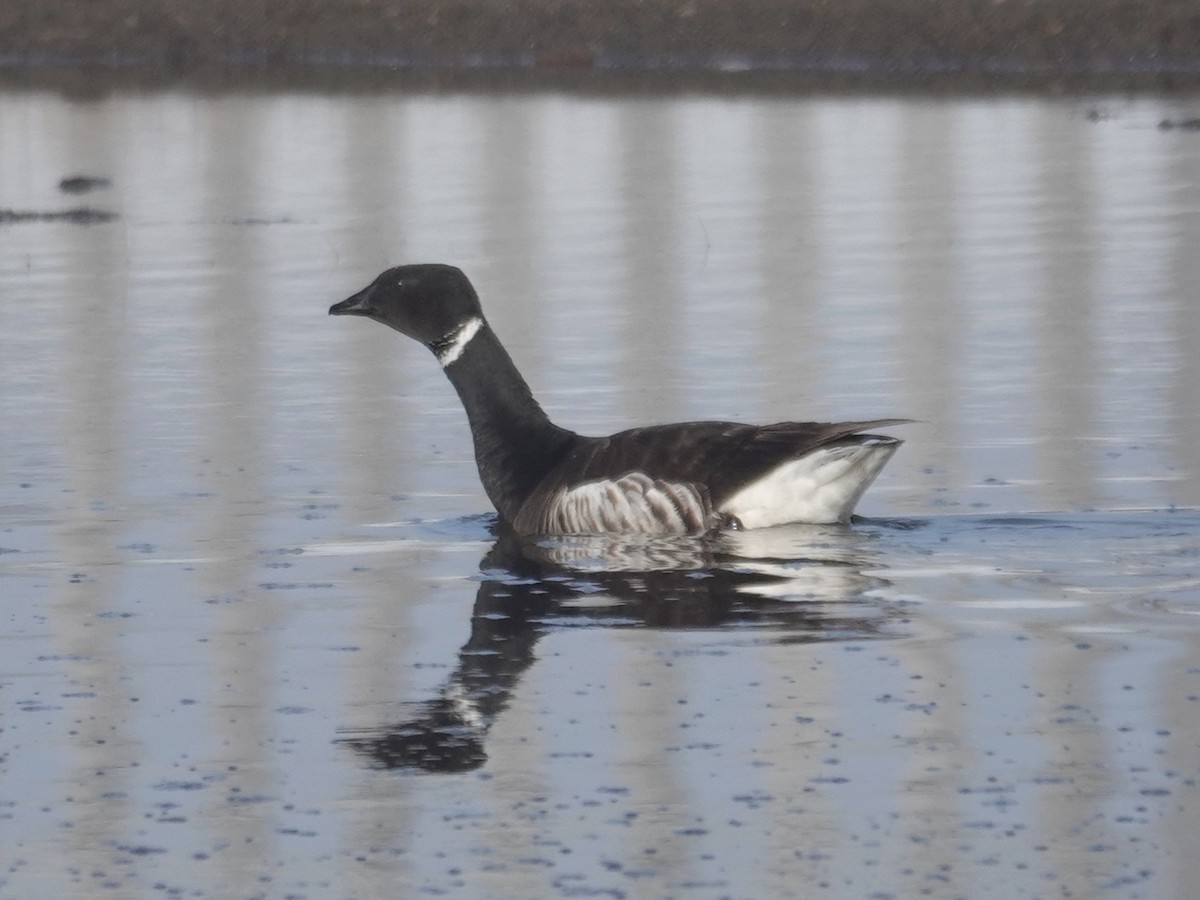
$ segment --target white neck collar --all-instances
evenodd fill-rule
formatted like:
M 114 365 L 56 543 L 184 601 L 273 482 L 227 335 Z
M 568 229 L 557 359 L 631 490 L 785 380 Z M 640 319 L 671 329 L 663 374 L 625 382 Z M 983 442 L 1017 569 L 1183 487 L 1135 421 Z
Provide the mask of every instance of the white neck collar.
M 442 342 L 436 357 L 444 369 L 459 359 L 468 344 L 478 332 L 484 324 L 482 318 L 475 316 L 458 326 Z

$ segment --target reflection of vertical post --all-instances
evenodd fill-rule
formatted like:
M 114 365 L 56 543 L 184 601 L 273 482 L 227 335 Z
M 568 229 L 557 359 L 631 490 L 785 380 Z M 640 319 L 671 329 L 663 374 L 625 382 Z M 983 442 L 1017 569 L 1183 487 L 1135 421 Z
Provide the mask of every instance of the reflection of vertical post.
M 1039 200 L 1036 223 L 1044 242 L 1038 249 L 1044 264 L 1041 316 L 1036 325 L 1041 352 L 1035 364 L 1039 384 L 1037 403 L 1041 418 L 1038 443 L 1042 453 L 1043 497 L 1052 508 L 1075 508 L 1096 503 L 1096 463 L 1093 445 L 1096 372 L 1094 344 L 1094 237 L 1091 230 L 1094 212 L 1090 191 L 1095 187 L 1089 147 L 1082 139 L 1078 120 L 1063 126 L 1061 110 L 1052 108 L 1038 110 L 1032 136 L 1038 153 L 1035 195 Z
M 620 287 L 624 307 L 620 344 L 621 406 L 631 420 L 641 425 L 669 418 L 679 406 L 678 359 L 682 326 L 678 246 L 678 196 L 676 103 L 672 100 L 627 98 L 618 108 L 619 142 L 622 169 L 618 189 L 622 200 L 623 254 L 627 281 Z
M 1030 432 L 1035 403 L 1028 395 L 1033 303 L 1040 289 L 1037 266 L 1039 248 L 1032 222 L 1035 206 L 1030 195 L 1034 164 L 1029 157 L 1029 105 L 991 102 L 962 105 L 957 113 L 957 164 L 956 245 L 964 249 L 956 255 L 965 321 L 962 330 L 964 363 L 957 372 L 961 385 L 961 424 L 970 452 L 963 455 L 958 466 L 977 478 L 1018 473 L 1025 482 L 1036 447 Z M 1025 491 L 1014 487 L 1004 501 L 1026 510 L 1032 504 Z M 962 491 L 962 480 L 949 482 Z
M 898 373 L 902 384 L 898 413 L 922 421 L 921 438 L 904 449 L 911 456 L 905 490 L 911 498 L 927 498 L 939 487 L 951 487 L 956 481 L 955 451 L 959 448 L 962 400 L 961 351 L 965 331 L 961 292 L 952 251 L 956 243 L 956 198 L 962 193 L 957 171 L 959 152 L 954 108 L 940 103 L 912 101 L 898 121 L 896 176 L 893 186 L 897 233 L 888 236 L 889 244 L 898 248 Z M 926 834 L 952 835 L 960 828 L 962 813 L 958 790 L 960 774 L 978 764 L 966 742 L 946 741 L 942 736 L 967 730 L 964 668 L 960 654 L 936 644 L 897 648 L 911 684 L 925 686 L 938 698 L 925 718 L 903 720 L 903 744 L 914 749 L 899 772 L 905 788 L 897 790 L 903 821 L 917 822 Z M 913 873 L 897 893 L 907 895 L 920 893 L 924 877 L 944 860 L 944 848 L 936 841 L 914 841 L 911 846 L 889 845 L 887 849 L 903 855 L 882 860 L 884 870 Z M 947 889 L 948 893 L 970 892 L 958 872 Z
M 536 275 L 540 263 L 539 250 L 533 228 L 534 204 L 543 198 L 537 196 L 536 181 L 544 174 L 534 154 L 534 133 L 539 119 L 533 114 L 539 103 L 538 99 L 529 96 L 480 98 L 478 112 L 483 128 L 481 202 L 483 266 L 478 276 L 468 272 L 468 276 L 488 292 L 482 299 L 490 319 L 503 322 L 502 331 L 507 344 L 537 343 L 541 333 L 539 284 Z M 540 354 L 527 354 L 533 363 Z
M 537 138 L 547 126 L 545 97 L 523 95 L 478 98 L 476 110 L 481 124 L 480 171 L 481 270 L 467 273 L 480 292 L 485 313 L 542 403 L 548 402 L 544 376 L 551 350 L 544 341 L 547 304 L 543 276 L 547 255 L 546 236 L 537 226 L 541 206 L 550 192 L 546 185 L 549 172 Z
M 680 767 L 666 764 L 662 757 L 663 750 L 681 742 L 681 712 L 677 699 L 687 693 L 688 676 L 673 662 L 665 665 L 656 647 L 656 639 L 636 628 L 614 634 L 613 646 L 623 655 L 622 677 L 613 705 L 628 725 L 617 731 L 616 766 L 629 774 L 631 794 L 644 810 L 669 810 L 666 814 L 642 815 L 630 822 L 628 832 L 623 838 L 626 859 L 637 859 L 649 846 L 657 849 L 653 864 L 659 871 L 678 874 L 688 865 L 686 850 L 671 832 L 690 823 L 680 820 L 678 811 L 688 809 L 695 801 L 685 772 Z
M 345 206 L 372 220 L 372 228 L 358 227 L 341 232 L 344 242 L 338 249 L 339 270 L 355 275 L 346 281 L 346 296 L 386 267 L 407 259 L 410 219 L 402 172 L 407 172 L 407 106 L 396 107 L 393 97 L 368 95 L 360 98 L 340 98 L 345 135 L 341 163 Z M 336 338 L 353 343 L 353 352 L 339 355 L 351 363 L 339 371 L 344 380 L 343 396 L 348 400 L 344 418 L 348 425 L 342 470 L 351 474 L 347 514 L 357 522 L 389 521 L 394 512 L 393 494 L 400 488 L 410 467 L 412 441 L 402 439 L 400 422 L 405 420 L 406 394 L 397 377 L 398 369 L 409 356 L 399 350 L 394 335 L 382 329 L 337 328 Z
M 819 342 L 818 325 L 821 207 L 819 202 L 821 149 L 813 125 L 817 106 L 811 100 L 762 101 L 757 118 L 759 259 L 764 307 L 756 329 L 764 360 L 779 368 L 764 377 L 765 418 L 778 420 L 815 418 L 820 402 Z M 765 758 L 789 759 L 789 765 L 764 768 L 760 775 L 766 794 L 773 798 L 770 834 L 758 850 L 770 859 L 787 859 L 796 853 L 817 854 L 828 849 L 814 838 L 813 822 L 829 823 L 834 817 L 822 793 L 804 794 L 804 789 L 818 773 L 820 763 L 812 752 L 772 741 L 758 751 Z M 795 646 L 763 644 L 760 653 L 772 676 L 764 679 L 771 693 L 762 706 L 772 711 L 799 709 L 806 715 L 816 708 L 830 707 L 833 688 L 827 666 L 806 666 L 802 702 L 798 707 L 793 671 Z M 795 883 L 783 883 L 787 866 L 766 866 L 761 875 L 763 896 L 784 896 L 797 890 Z M 767 737 L 794 742 L 795 732 L 791 727 L 768 730 Z M 802 802 L 806 815 L 796 815 L 794 807 Z
M 59 302 L 66 310 L 63 325 L 64 378 L 60 388 L 64 401 L 60 441 L 73 504 L 66 509 L 59 535 L 59 593 L 51 602 L 57 632 L 72 671 L 71 680 L 92 695 L 81 703 L 73 744 L 80 749 L 68 793 L 75 793 L 77 820 L 70 832 L 75 866 L 86 876 L 112 865 L 112 848 L 141 826 L 128 810 L 127 786 L 133 734 L 129 687 L 119 675 L 128 664 L 120 643 L 125 626 L 119 610 L 120 535 L 125 522 L 107 510 L 124 505 L 129 487 L 120 476 L 131 452 L 120 420 L 128 414 L 125 386 L 129 354 L 125 231 L 119 226 L 79 229 L 68 226 L 54 230 L 77 247 L 57 251 L 71 260 Z M 115 166 L 112 128 L 120 129 L 120 109 L 111 103 L 71 111 L 65 145 L 86 148 L 89 166 L 106 157 Z
M 1200 156 L 1196 135 L 1172 134 L 1169 138 L 1171 151 L 1168 183 L 1174 187 L 1173 209 L 1176 232 L 1169 259 L 1167 291 L 1174 305 L 1175 320 L 1170 331 L 1176 365 L 1169 390 L 1171 423 L 1173 442 L 1172 463 L 1181 479 L 1171 490 L 1176 503 L 1192 506 L 1200 505 L 1200 305 L 1196 295 L 1200 288 L 1200 194 Z M 1196 859 L 1196 854 L 1187 854 L 1188 859 Z
M 1191 672 L 1191 685 L 1196 684 L 1195 661 L 1200 658 L 1200 635 L 1193 629 L 1186 631 L 1180 627 L 1171 637 L 1176 653 L 1172 657 L 1161 647 L 1155 652 L 1162 657 L 1154 660 L 1156 667 L 1154 683 L 1160 702 L 1155 711 L 1158 723 L 1176 723 L 1162 739 L 1165 751 L 1160 758 L 1164 771 L 1195 772 L 1197 764 L 1196 734 L 1194 728 L 1176 726 L 1196 722 L 1196 701 L 1194 693 L 1181 689 L 1178 672 Z M 1200 819 L 1194 803 L 1180 801 L 1167 804 L 1160 830 L 1162 836 L 1159 854 L 1172 862 L 1170 868 L 1175 887 L 1164 891 L 1164 896 L 1185 897 L 1195 892 L 1200 879 L 1200 856 L 1196 854 L 1195 837 Z
M 204 569 L 206 595 L 221 599 L 220 622 L 209 640 L 215 663 L 213 726 L 222 760 L 237 761 L 237 774 L 224 785 L 246 796 L 270 794 L 272 787 L 267 783 L 270 724 L 266 719 L 276 657 L 269 626 L 276 618 L 276 607 L 269 597 L 251 594 L 257 560 L 250 549 L 258 546 L 258 524 L 267 520 L 246 510 L 264 497 L 265 437 L 271 426 L 256 417 L 266 406 L 261 397 L 266 364 L 263 343 L 265 282 L 253 228 L 232 228 L 226 218 L 253 214 L 258 160 L 268 159 L 256 102 L 230 97 L 210 104 L 211 115 L 201 129 L 208 137 L 204 192 L 210 229 L 208 255 L 223 262 L 205 281 L 206 290 L 197 296 L 198 339 L 204 341 L 201 379 L 206 383 L 209 419 L 201 424 L 200 461 L 209 487 L 207 516 L 196 544 L 213 547 L 213 564 Z M 231 816 L 227 792 L 213 795 L 212 821 L 219 822 L 233 858 L 226 860 L 227 870 L 243 877 L 262 870 L 272 837 L 265 806 L 247 805 Z
M 816 334 L 817 279 L 819 242 L 816 238 L 821 226 L 817 191 L 819 154 L 813 148 L 813 101 L 797 100 L 784 103 L 766 101 L 760 106 L 759 122 L 759 262 L 765 306 L 758 326 L 763 358 L 771 362 L 787 362 L 787 370 L 766 375 L 764 389 L 769 419 L 802 419 L 814 417 L 820 380 L 815 349 L 821 337 Z
M 904 787 L 899 793 L 901 810 L 900 820 L 919 822 L 921 831 L 936 839 L 913 844 L 910 849 L 894 843 L 888 848 L 899 856 L 893 858 L 893 871 L 909 872 L 910 882 L 897 891 L 897 896 L 919 896 L 928 885 L 927 876 L 945 862 L 945 849 L 936 837 L 961 834 L 964 814 L 961 792 L 966 772 L 979 771 L 987 765 L 985 754 L 978 751 L 976 741 L 945 737 L 969 734 L 971 654 L 964 642 L 933 641 L 909 646 L 901 653 L 909 683 L 927 691 L 922 699 L 930 704 L 929 716 L 905 719 L 904 745 L 912 750 L 905 762 Z M 956 896 L 972 896 L 974 886 L 965 883 L 964 872 L 955 872 L 946 893 Z
M 545 235 L 533 227 L 547 174 L 544 158 L 538 154 L 539 129 L 555 126 L 536 113 L 546 111 L 545 99 L 532 94 L 497 98 L 480 97 L 476 100 L 484 134 L 480 142 L 482 247 L 487 269 L 479 280 L 485 312 L 497 326 L 536 391 L 546 354 L 541 351 L 546 305 L 538 275 L 546 256 Z M 513 763 L 523 771 L 542 773 L 544 754 L 537 728 L 526 707 L 518 703 L 508 712 L 514 726 L 531 740 L 519 745 L 522 758 Z M 487 828 L 491 840 L 501 847 L 507 836 L 504 816 L 497 816 Z
M 344 405 L 333 414 L 341 431 L 338 470 L 348 473 L 346 516 L 351 526 L 392 520 L 395 514 L 394 494 L 413 478 L 412 448 L 421 445 L 403 433 L 413 404 L 411 386 L 402 382 L 401 370 L 427 366 L 432 361 L 417 347 L 404 347 L 390 330 L 352 326 L 337 329 L 334 339 L 348 343 L 354 349 L 336 356 L 349 362 L 339 372 Z M 344 206 L 371 220 L 371 226 L 344 229 L 337 252 L 339 271 L 355 274 L 343 288 L 347 296 L 386 267 L 408 261 L 417 225 L 409 193 L 410 163 L 409 136 L 412 111 L 408 102 L 392 94 L 358 96 L 339 96 L 338 108 L 344 111 L 346 141 L 342 146 L 340 189 L 345 198 Z M 412 597 L 420 595 L 419 568 L 409 565 L 375 566 L 369 578 L 364 566 L 348 589 L 367 597 L 353 628 L 354 643 L 361 648 L 346 672 L 346 690 L 353 701 L 347 711 L 375 710 L 405 691 L 415 635 Z M 369 799 L 361 816 L 353 816 L 345 841 L 361 847 L 379 839 L 380 820 L 373 803 L 392 810 L 387 822 L 393 840 L 403 841 L 396 833 L 412 828 L 413 808 L 409 800 L 410 786 L 402 782 L 376 779 L 369 773 L 352 779 L 346 790 L 360 801 Z M 389 877 L 403 878 L 407 858 L 388 861 Z
M 752 161 L 754 107 L 749 101 L 710 97 L 681 104 L 677 142 L 680 158 L 680 233 L 688 239 L 681 243 L 683 290 L 687 300 L 683 318 L 672 326 L 683 334 L 687 347 L 678 357 L 679 376 L 692 386 L 680 400 L 684 417 L 755 419 L 760 417 L 759 394 L 764 366 L 755 326 L 765 307 L 759 270 L 758 227 L 752 202 L 760 175 Z
M 1097 161 L 1092 158 L 1094 128 L 1078 119 L 1065 119 L 1057 108 L 1038 107 L 1032 135 L 1039 161 L 1034 193 L 1041 203 L 1036 220 L 1044 243 L 1038 255 L 1044 260 L 1043 307 L 1037 330 L 1042 345 L 1035 376 L 1041 380 L 1039 443 L 1043 456 L 1043 495 L 1052 507 L 1088 506 L 1098 502 L 1097 410 L 1103 401 L 1098 391 L 1103 385 L 1095 347 L 1099 316 L 1117 313 L 1107 277 L 1102 282 L 1106 304 L 1099 308 L 1097 233 L 1102 217 L 1096 200 L 1118 191 L 1110 180 L 1097 178 Z M 1043 741 L 1045 789 L 1039 793 L 1037 813 L 1041 834 L 1069 835 L 1070 839 L 1048 842 L 1047 867 L 1059 874 L 1064 895 L 1087 895 L 1094 884 L 1091 847 L 1120 844 L 1120 830 L 1104 812 L 1105 799 L 1125 792 L 1111 735 L 1089 724 L 1072 728 L 1072 718 L 1103 719 L 1103 710 L 1119 710 L 1113 673 L 1114 653 L 1123 655 L 1122 668 L 1132 664 L 1124 638 L 1105 642 L 1109 611 L 1098 605 L 1089 607 L 1089 617 L 1099 630 L 1072 649 L 1073 638 L 1054 629 L 1035 627 L 1033 645 L 1041 650 L 1033 670 L 1040 707 L 1030 718 L 1059 724 Z M 1069 791 L 1053 786 L 1064 779 L 1071 785 Z M 1080 760 L 1092 761 L 1088 771 L 1080 771 Z
M 1090 649 L 1071 649 L 1071 637 L 1039 626 L 1031 636 L 1040 653 L 1032 683 L 1041 707 L 1029 716 L 1032 721 L 1057 723 L 1043 735 L 1044 773 L 1038 777 L 1037 810 L 1031 811 L 1035 833 L 1071 838 L 1047 841 L 1045 869 L 1058 874 L 1063 896 L 1094 896 L 1094 853 L 1088 846 L 1120 845 L 1120 831 L 1104 813 L 1103 803 L 1116 792 L 1123 793 L 1129 784 L 1120 784 L 1115 772 L 1119 769 L 1109 734 L 1087 721 L 1092 718 L 1102 721 L 1116 709 L 1103 694 L 1114 685 L 1109 670 L 1121 641 L 1105 644 L 1101 635 L 1089 636 Z M 1081 717 L 1085 723 L 1071 728 L 1070 719 Z
M 1170 407 L 1171 463 L 1181 480 L 1167 487 L 1174 503 L 1189 506 L 1200 505 L 1200 303 L 1195 295 L 1200 288 L 1200 161 L 1195 135 L 1173 133 L 1167 138 L 1170 150 L 1167 183 L 1174 186 L 1171 211 L 1175 223 L 1174 245 L 1170 250 L 1165 290 L 1173 305 L 1174 321 L 1169 333 L 1175 365 L 1168 391 Z M 1177 673 L 1188 671 L 1200 657 L 1200 636 L 1195 629 L 1177 628 L 1173 634 L 1179 652 L 1173 659 L 1160 650 L 1158 687 L 1161 704 L 1158 721 L 1170 723 L 1196 722 L 1195 690 L 1183 690 Z M 1195 852 L 1196 814 L 1194 803 L 1171 802 L 1162 829 L 1167 859 L 1172 860 L 1171 871 L 1175 886 L 1164 891 L 1164 895 L 1182 897 L 1195 892 L 1200 879 L 1200 856 Z M 1166 750 L 1163 765 L 1177 772 L 1195 771 L 1197 763 L 1195 730 L 1175 726 L 1164 740 Z M 1198 677 L 1193 673 L 1191 683 L 1194 689 Z
M 963 286 L 957 276 L 953 249 L 956 245 L 955 205 L 961 189 L 956 176 L 959 151 L 955 142 L 955 109 L 940 103 L 914 103 L 901 121 L 899 196 L 896 201 L 901 214 L 901 295 L 899 351 L 903 396 L 899 406 L 902 414 L 922 421 L 922 440 L 911 443 L 904 451 L 909 457 L 905 490 L 910 497 L 931 497 L 934 490 L 951 488 L 956 480 L 956 457 L 961 453 L 962 351 L 964 341 Z
M 621 160 L 617 187 L 622 205 L 619 212 L 622 231 L 621 268 L 628 278 L 619 286 L 622 329 L 619 339 L 620 408 L 637 425 L 674 418 L 680 404 L 678 386 L 683 310 L 680 290 L 678 153 L 688 151 L 678 145 L 677 100 L 657 98 L 625 98 L 617 109 L 617 145 Z M 678 722 L 662 711 L 672 709 L 679 690 L 678 669 L 663 666 L 646 648 L 645 636 L 635 631 L 621 634 L 616 642 L 627 656 L 616 690 L 616 707 L 636 726 L 618 731 L 618 763 L 630 773 L 632 793 L 648 807 L 676 808 L 687 799 L 676 770 L 645 759 L 646 749 L 670 746 L 677 734 Z M 672 873 L 683 863 L 677 842 L 663 840 L 662 820 L 655 816 L 640 816 L 630 823 L 626 858 L 634 859 L 651 845 L 659 850 L 654 865 Z

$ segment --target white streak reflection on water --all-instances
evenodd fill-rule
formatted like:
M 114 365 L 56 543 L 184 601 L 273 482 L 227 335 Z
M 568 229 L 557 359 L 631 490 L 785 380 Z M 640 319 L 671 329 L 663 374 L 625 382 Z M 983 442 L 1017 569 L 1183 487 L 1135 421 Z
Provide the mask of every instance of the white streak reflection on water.
M 113 183 L 83 198 L 120 219 L 87 228 L 52 222 L 0 225 L 0 580 L 6 620 L 0 635 L 2 895 L 386 896 L 404 891 L 496 896 L 1188 896 L 1198 877 L 1200 611 L 1200 137 L 1154 125 L 1195 114 L 1191 98 L 1061 100 L 565 94 L 115 94 L 89 101 L 10 90 L 0 94 L 0 208 L 51 211 L 80 203 L 55 189 L 64 175 L 102 175 Z M 432 358 L 384 329 L 325 317 L 325 310 L 391 262 L 456 261 L 479 283 L 490 319 L 557 420 L 588 433 L 670 419 L 912 416 L 921 420 L 860 510 L 872 518 L 853 529 L 781 529 L 708 543 L 563 540 L 520 549 L 494 539 L 461 411 Z

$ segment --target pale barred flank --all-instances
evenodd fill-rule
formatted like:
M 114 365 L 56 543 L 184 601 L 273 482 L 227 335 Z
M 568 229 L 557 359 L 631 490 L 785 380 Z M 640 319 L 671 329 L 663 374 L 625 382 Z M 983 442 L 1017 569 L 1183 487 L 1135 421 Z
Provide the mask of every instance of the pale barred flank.
M 697 485 L 656 480 L 638 472 L 632 472 L 613 480 L 600 480 L 556 491 L 540 509 L 522 509 L 515 524 L 519 531 L 548 534 L 586 534 L 624 532 L 651 534 L 700 534 L 716 529 L 722 518 L 712 510 L 705 491 Z

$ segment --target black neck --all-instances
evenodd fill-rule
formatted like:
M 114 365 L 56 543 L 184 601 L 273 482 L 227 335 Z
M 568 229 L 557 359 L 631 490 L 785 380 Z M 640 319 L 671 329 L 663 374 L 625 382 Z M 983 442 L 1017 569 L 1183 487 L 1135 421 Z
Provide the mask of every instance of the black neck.
M 511 521 L 529 495 L 578 436 L 553 424 L 539 405 L 502 344 L 485 323 L 464 348 L 460 356 L 444 369 L 458 393 L 467 413 L 474 440 L 476 458 L 482 483 L 490 499 L 504 519 Z

